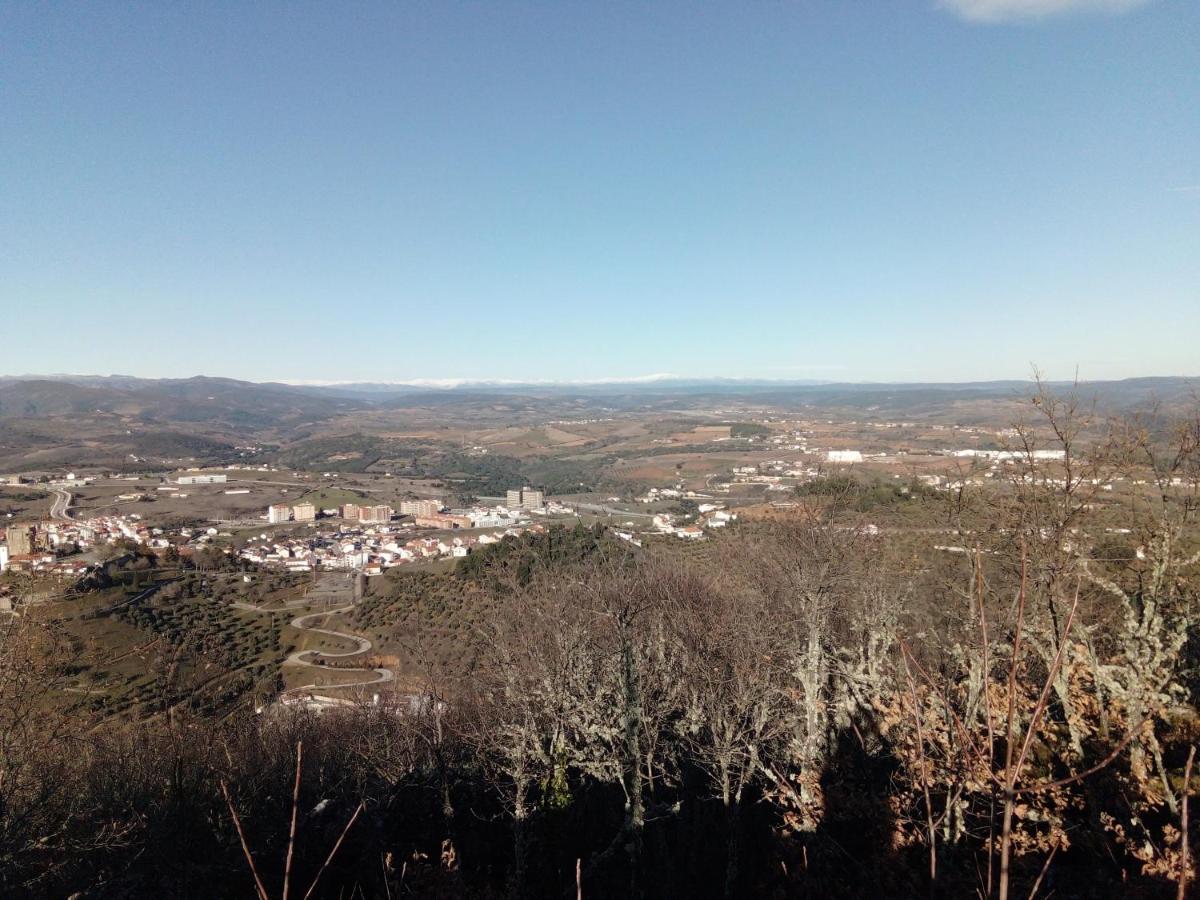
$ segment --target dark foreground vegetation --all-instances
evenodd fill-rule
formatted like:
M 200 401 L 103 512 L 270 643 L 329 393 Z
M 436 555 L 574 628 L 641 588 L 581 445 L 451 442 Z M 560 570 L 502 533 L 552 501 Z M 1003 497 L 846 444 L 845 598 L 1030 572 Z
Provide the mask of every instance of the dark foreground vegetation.
M 1054 466 L 1019 460 L 1004 483 L 950 495 L 944 530 L 894 534 L 865 529 L 855 506 L 822 493 L 786 523 L 743 527 L 702 554 L 676 555 L 620 549 L 597 537 L 594 553 L 572 551 L 535 566 L 524 554 L 483 574 L 493 612 L 479 630 L 477 663 L 468 674 L 428 665 L 420 701 L 310 716 L 281 710 L 209 720 L 174 707 L 141 723 L 97 728 L 59 689 L 73 661 L 52 625 L 31 612 L 4 625 L 0 685 L 0 896 L 329 897 L 1186 897 L 1198 809 L 1188 800 L 1198 734 L 1196 601 L 1200 578 L 1196 515 L 1200 419 L 1176 427 L 1115 424 L 1101 431 L 1069 405 L 1041 398 L 1045 429 L 1067 458 Z

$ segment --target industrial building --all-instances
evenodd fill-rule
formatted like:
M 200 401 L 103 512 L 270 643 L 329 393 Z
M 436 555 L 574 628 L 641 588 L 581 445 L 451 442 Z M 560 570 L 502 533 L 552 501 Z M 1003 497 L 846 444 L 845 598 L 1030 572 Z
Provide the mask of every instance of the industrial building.
M 430 516 L 421 516 L 416 518 L 415 523 L 418 527 L 426 527 L 440 529 L 471 528 L 473 524 L 472 520 L 466 516 L 437 514 Z
M 858 463 L 863 461 L 863 456 L 861 451 L 853 450 L 831 450 L 826 453 L 826 461 L 830 463 Z
M 191 473 L 192 474 L 180 475 L 176 482 L 181 485 L 222 484 L 227 482 L 228 476 L 224 474 L 213 474 Z

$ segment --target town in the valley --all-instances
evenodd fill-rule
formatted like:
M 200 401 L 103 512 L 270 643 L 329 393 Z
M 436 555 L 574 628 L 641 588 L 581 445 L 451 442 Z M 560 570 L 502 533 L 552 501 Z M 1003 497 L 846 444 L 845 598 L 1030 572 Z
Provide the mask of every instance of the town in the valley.
M 898 483 L 902 494 L 912 489 L 951 492 L 969 485 L 978 487 L 1026 462 L 1051 464 L 1062 457 L 1064 450 L 930 446 L 917 450 L 886 439 L 899 430 L 912 430 L 913 422 L 845 423 L 845 428 L 871 433 L 870 449 L 814 445 L 814 437 L 837 432 L 833 420 L 814 425 L 767 419 L 739 439 L 730 427 L 698 426 L 682 437 L 653 440 L 650 451 L 680 443 L 680 459 L 654 483 L 641 483 L 621 496 L 601 493 L 552 495 L 539 485 L 514 484 L 501 495 L 470 497 L 470 505 L 457 505 L 431 487 L 385 473 L 304 472 L 248 463 L 165 471 L 30 472 L 0 476 L 0 501 L 5 491 L 42 493 L 50 501 L 44 516 L 7 512 L 0 545 L 0 572 L 68 582 L 83 577 L 125 544 L 186 557 L 201 551 L 218 553 L 254 568 L 299 572 L 336 571 L 375 576 L 389 569 L 464 558 L 480 548 L 552 526 L 604 523 L 616 538 L 635 544 L 667 537 L 693 542 L 738 520 L 740 510 L 754 516 L 795 506 L 805 483 L 850 473 Z M 1016 435 L 1011 429 L 932 425 L 928 436 L 934 443 L 947 435 L 980 444 L 980 435 L 1006 441 Z M 722 450 L 723 471 L 698 473 L 696 463 L 709 463 Z M 694 451 L 697 437 L 709 444 Z

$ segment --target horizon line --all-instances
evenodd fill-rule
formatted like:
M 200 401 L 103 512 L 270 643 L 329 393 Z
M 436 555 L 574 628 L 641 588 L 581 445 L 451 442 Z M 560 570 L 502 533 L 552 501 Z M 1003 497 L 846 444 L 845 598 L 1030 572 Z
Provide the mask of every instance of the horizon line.
M 123 373 L 97 374 L 95 373 L 48 373 L 0 374 L 0 381 L 68 381 L 72 379 L 130 379 L 142 381 L 186 381 L 205 378 L 226 380 L 258 385 L 276 384 L 291 387 L 341 387 L 370 386 L 446 390 L 474 387 L 591 387 L 666 384 L 674 382 L 697 382 L 703 384 L 747 384 L 813 386 L 858 385 L 964 385 L 1003 382 L 1035 383 L 1035 376 L 956 379 L 866 380 L 807 378 L 775 378 L 759 376 L 687 375 L 661 373 L 623 377 L 618 376 L 574 379 L 459 377 L 444 378 L 356 379 L 254 379 L 200 373 L 188 376 L 148 376 Z M 1043 378 L 1046 383 L 1077 383 L 1081 384 L 1156 379 L 1200 380 L 1200 374 L 1146 374 L 1112 378 Z

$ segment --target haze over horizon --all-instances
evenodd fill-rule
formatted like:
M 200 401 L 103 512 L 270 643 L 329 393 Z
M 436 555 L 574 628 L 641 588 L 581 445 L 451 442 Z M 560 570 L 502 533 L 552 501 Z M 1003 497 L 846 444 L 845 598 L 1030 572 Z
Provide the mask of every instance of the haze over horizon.
M 19 372 L 126 372 L 145 377 L 225 376 L 256 381 L 600 381 L 668 371 L 682 376 L 841 381 L 971 381 L 1028 377 L 1034 363 L 1053 379 L 1195 374 L 1200 316 L 1200 72 L 1194 61 L 1200 5 L 1181 0 L 913 0 L 885 5 L 648 6 L 357 6 L 352 13 L 318 4 L 142 7 L 8 4 L 0 9 L 0 242 L 0 308 L 7 337 L 0 369 Z
M 33 381 L 44 380 L 90 382 L 96 379 L 133 379 L 146 382 L 187 380 L 203 378 L 232 380 L 252 384 L 280 384 L 298 388 L 377 387 L 448 389 L 479 387 L 497 387 L 596 388 L 608 385 L 616 387 L 669 385 L 738 385 L 822 386 L 849 385 L 873 386 L 938 384 L 953 385 L 994 384 L 1007 382 L 1030 383 L 1039 377 L 1046 383 L 1109 383 L 1144 379 L 1189 381 L 1200 377 L 1189 373 L 1154 373 L 1117 379 L 1087 378 L 1075 372 L 1060 378 L 1040 370 L 1031 370 L 1024 376 L 951 380 L 916 380 L 844 378 L 771 378 L 730 375 L 684 375 L 668 373 L 600 378 L 558 379 L 454 378 L 407 378 L 336 380 L 308 379 L 239 379 L 225 374 L 200 372 L 187 375 L 156 377 L 127 373 L 0 373 L 0 381 Z

